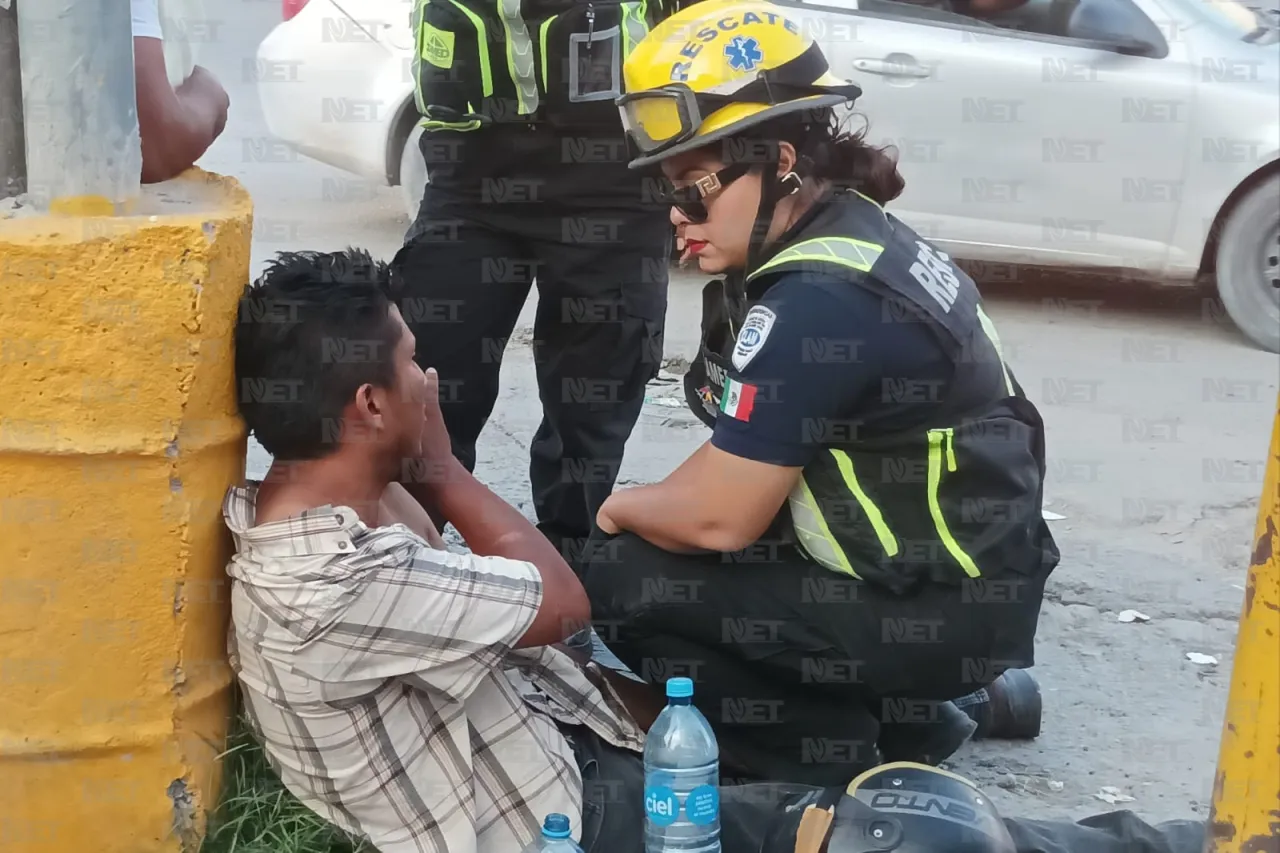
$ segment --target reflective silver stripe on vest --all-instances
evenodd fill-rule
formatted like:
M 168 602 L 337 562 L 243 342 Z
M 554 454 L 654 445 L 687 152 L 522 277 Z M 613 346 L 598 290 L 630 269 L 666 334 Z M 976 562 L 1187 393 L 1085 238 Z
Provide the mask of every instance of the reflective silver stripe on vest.
M 539 108 L 539 99 L 535 65 L 533 39 L 520 12 L 521 0 L 499 0 L 499 12 L 505 31 L 508 68 L 517 93 L 519 115 L 533 114 Z
M 817 501 L 802 474 L 789 496 L 788 501 L 792 522 L 798 545 L 813 560 L 829 570 L 861 579 L 854 570 L 846 555 L 827 525 Z
M 981 303 L 979 303 L 976 310 L 981 327 L 993 346 L 1000 361 L 1007 395 L 1015 395 L 1015 389 L 1004 356 L 1002 345 L 997 332 L 993 323 L 985 312 Z
M 629 55 L 636 45 L 645 38 L 650 30 L 644 19 L 647 3 L 643 2 L 628 2 L 621 4 L 623 20 L 623 33 L 624 37 L 623 58 Z
M 781 251 L 776 256 L 746 277 L 748 281 L 767 271 L 792 263 L 827 263 L 868 273 L 883 253 L 883 246 L 851 238 L 833 237 L 822 237 L 800 242 Z

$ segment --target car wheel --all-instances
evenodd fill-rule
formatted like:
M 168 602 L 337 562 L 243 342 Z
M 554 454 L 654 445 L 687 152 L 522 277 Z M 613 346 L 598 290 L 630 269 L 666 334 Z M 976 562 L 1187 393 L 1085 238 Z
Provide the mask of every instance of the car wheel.
M 426 185 L 427 177 L 425 161 L 420 149 L 419 143 L 423 130 L 421 126 L 415 126 L 406 139 L 401 155 L 400 170 L 400 190 L 405 210 L 411 222 L 417 218 Z
M 1217 251 L 1216 268 L 1217 288 L 1227 313 L 1244 334 L 1257 345 L 1270 352 L 1280 352 L 1280 174 L 1265 180 L 1242 198 L 1228 216 Z

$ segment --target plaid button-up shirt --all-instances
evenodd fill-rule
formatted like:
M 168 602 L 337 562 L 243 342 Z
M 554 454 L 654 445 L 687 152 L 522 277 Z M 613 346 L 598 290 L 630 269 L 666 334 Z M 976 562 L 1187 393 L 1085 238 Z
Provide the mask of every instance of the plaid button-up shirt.
M 369 528 L 349 508 L 325 506 L 285 520 L 254 526 L 257 483 L 229 490 L 222 511 L 238 548 L 226 571 L 233 580 L 230 653 L 251 717 L 270 760 L 288 789 L 322 817 L 375 845 L 383 853 L 516 853 L 537 837 L 542 818 L 553 811 L 571 815 L 575 840 L 580 837 L 582 777 L 560 725 L 585 725 L 614 746 L 642 751 L 643 734 L 611 690 L 605 696 L 567 655 L 553 648 L 511 649 L 534 619 L 543 595 L 538 570 L 526 562 L 437 551 L 402 525 Z

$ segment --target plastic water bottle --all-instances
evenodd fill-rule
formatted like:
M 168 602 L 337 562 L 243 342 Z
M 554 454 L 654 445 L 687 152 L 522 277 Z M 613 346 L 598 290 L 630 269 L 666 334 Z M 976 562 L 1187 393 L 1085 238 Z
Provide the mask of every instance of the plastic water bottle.
M 706 718 L 692 705 L 693 683 L 689 678 L 672 678 L 666 684 L 668 704 L 648 731 L 644 753 L 646 826 L 645 853 L 720 853 L 719 750 L 715 736 Z
M 524 849 L 523 853 L 583 853 L 582 849 L 571 837 L 569 818 L 565 814 L 553 813 L 545 817 L 541 837 Z

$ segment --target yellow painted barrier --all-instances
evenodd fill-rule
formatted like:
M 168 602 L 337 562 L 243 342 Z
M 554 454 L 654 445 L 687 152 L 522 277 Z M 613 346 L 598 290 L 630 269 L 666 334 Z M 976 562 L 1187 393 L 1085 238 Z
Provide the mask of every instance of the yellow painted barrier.
M 1215 777 L 1209 837 L 1205 848 L 1210 853 L 1280 853 L 1280 404 L 1279 400 L 1270 446 L 1234 660 L 1231 687 Z
M 135 217 L 40 217 L 0 219 L 0 849 L 6 853 L 165 853 L 195 850 L 220 786 L 219 760 L 228 722 L 231 676 L 225 660 L 228 595 L 223 568 L 231 547 L 218 510 L 226 487 L 243 476 L 246 439 L 236 411 L 231 343 L 237 301 L 248 275 L 252 214 L 251 200 L 236 182 L 196 170 L 145 191 Z

